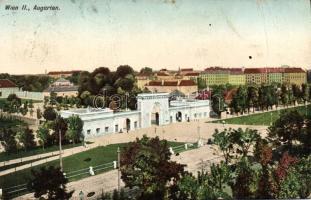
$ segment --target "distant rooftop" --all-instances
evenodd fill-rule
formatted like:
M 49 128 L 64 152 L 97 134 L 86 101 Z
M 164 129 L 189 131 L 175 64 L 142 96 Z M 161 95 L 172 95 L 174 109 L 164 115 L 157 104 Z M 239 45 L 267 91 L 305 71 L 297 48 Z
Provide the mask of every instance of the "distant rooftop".
M 17 85 L 10 80 L 6 79 L 0 79 L 0 88 L 10 88 L 19 87 Z

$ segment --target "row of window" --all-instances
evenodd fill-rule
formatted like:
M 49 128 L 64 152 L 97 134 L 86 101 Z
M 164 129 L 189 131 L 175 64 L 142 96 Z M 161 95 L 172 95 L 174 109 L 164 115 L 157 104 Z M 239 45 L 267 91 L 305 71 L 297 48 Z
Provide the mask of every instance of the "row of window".
M 121 132 L 122 130 L 123 129 L 119 129 L 119 125 L 117 123 L 114 128 L 114 132 Z M 107 126 L 104 128 L 104 132 L 107 133 L 109 132 L 109 126 Z M 100 134 L 101 132 L 101 128 L 96 128 L 96 134 Z M 136 120 L 134 123 L 134 127 L 135 129 L 138 128 L 138 123 Z M 90 129 L 88 129 L 87 132 L 88 135 L 92 133 L 92 130 Z M 127 124 L 127 125 L 126 129 L 130 130 L 131 128 L 130 129 L 130 124 Z

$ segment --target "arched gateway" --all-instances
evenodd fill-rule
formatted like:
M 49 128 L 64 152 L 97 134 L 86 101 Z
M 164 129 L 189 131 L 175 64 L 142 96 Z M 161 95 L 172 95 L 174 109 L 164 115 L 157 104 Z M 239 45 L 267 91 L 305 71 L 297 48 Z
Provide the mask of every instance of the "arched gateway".
M 169 112 L 169 100 L 168 102 L 169 94 L 167 93 L 153 93 L 149 94 L 138 94 L 137 99 L 138 108 L 141 112 L 141 124 L 142 128 L 148 127 L 152 125 L 152 124 L 157 125 L 161 125 L 168 124 L 170 119 L 168 114 Z

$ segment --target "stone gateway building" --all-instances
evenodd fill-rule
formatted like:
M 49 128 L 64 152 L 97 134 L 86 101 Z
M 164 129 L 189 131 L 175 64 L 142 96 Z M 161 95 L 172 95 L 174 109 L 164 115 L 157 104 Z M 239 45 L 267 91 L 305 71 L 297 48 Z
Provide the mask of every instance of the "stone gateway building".
M 169 101 L 169 93 L 145 93 L 143 94 L 138 94 L 137 99 L 137 110 L 131 111 L 114 112 L 114 111 L 108 108 L 100 109 L 91 108 L 62 111 L 60 113 L 62 117 L 67 118 L 73 115 L 78 115 L 83 120 L 84 124 L 83 131 L 85 138 L 89 138 L 114 133 L 120 133 L 141 128 L 146 128 L 155 125 L 159 126 L 179 122 L 188 121 L 201 118 L 208 118 L 210 111 L 210 100 L 185 99 L 177 98 L 177 100 Z

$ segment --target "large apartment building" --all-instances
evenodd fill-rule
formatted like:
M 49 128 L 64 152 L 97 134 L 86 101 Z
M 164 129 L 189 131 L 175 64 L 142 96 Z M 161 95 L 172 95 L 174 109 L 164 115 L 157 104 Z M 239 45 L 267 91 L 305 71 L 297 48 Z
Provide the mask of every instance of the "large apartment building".
M 258 85 L 266 83 L 284 83 L 300 85 L 307 82 L 306 73 L 303 69 L 299 68 L 284 67 L 274 68 L 271 67 L 267 68 L 227 68 L 215 67 L 206 68 L 199 77 L 205 81 L 206 85 L 219 85 L 226 84 L 237 85 L 254 84 L 258 84 Z
M 213 67 L 209 67 L 211 68 L 207 68 L 200 74 L 200 78 L 205 81 L 206 85 L 221 85 L 225 84 L 240 85 L 244 85 L 245 83 L 245 76 L 242 68 L 229 68 Z
M 303 69 L 299 68 L 248 68 L 244 70 L 244 73 L 246 77 L 246 83 L 251 84 L 278 83 L 284 83 L 302 85 L 300 84 L 306 83 L 306 73 Z

